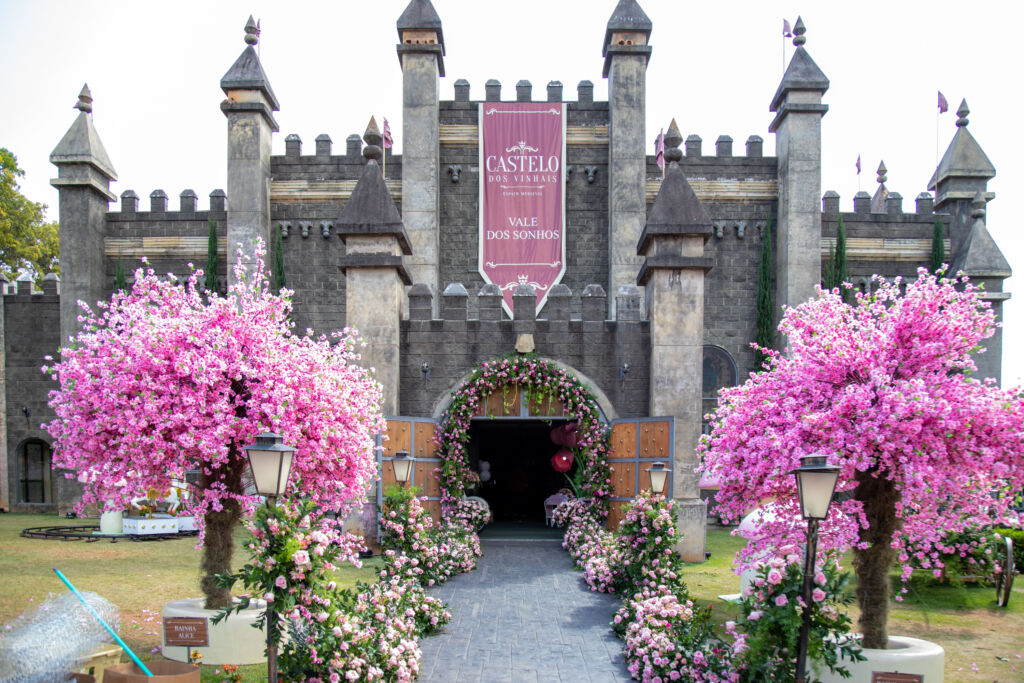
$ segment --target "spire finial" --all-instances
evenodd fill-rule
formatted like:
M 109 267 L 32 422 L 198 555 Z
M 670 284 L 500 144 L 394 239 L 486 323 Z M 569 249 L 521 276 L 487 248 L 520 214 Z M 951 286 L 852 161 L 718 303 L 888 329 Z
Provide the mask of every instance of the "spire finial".
M 678 162 L 682 157 L 682 152 L 679 147 L 683 140 L 675 119 L 673 118 L 663 140 L 665 147 L 664 156 L 667 163 Z
M 92 113 L 92 106 L 93 98 L 86 82 L 80 92 L 78 101 L 75 106 L 79 111 L 86 113 Z
M 975 219 L 984 219 L 986 212 L 985 205 L 986 207 L 986 200 L 983 193 L 979 190 L 975 195 L 971 203 L 971 216 Z
M 877 172 L 877 181 L 879 184 L 883 184 L 886 182 L 887 178 L 886 174 L 887 170 L 885 166 L 884 161 L 881 161 L 878 167 Z
M 257 45 L 259 38 L 259 28 L 252 15 L 250 15 L 244 29 L 245 33 L 244 42 L 248 45 Z
M 956 113 L 958 117 L 956 124 L 957 127 L 966 127 L 969 122 L 968 116 L 970 112 L 965 99 L 963 99 Z
M 793 29 L 794 38 L 793 39 L 793 45 L 798 47 L 803 45 L 806 43 L 806 39 L 804 35 L 806 32 L 806 27 L 799 15 Z
M 372 115 L 362 139 L 367 143 L 363 150 L 363 156 L 368 159 L 376 160 L 380 161 L 383 149 L 380 146 L 382 142 L 382 136 L 375 120 Z

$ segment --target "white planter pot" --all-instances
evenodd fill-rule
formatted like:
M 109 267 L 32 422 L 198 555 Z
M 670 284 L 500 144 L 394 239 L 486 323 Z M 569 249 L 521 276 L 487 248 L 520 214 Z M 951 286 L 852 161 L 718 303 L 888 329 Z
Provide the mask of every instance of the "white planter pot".
M 103 512 L 100 517 L 100 533 L 105 534 L 123 534 L 123 512 L 120 510 L 115 511 Z
M 265 663 L 266 634 L 264 630 L 253 627 L 259 613 L 267 607 L 263 600 L 254 600 L 250 608 L 230 615 L 227 619 L 215 625 L 209 621 L 220 611 L 203 609 L 204 598 L 196 598 L 175 601 L 165 604 L 162 610 L 162 618 L 177 617 L 208 618 L 209 647 L 193 647 L 191 651 L 201 653 L 203 665 L 226 664 L 243 665 Z M 162 655 L 171 660 L 182 662 L 187 660 L 187 647 L 163 646 Z
M 165 534 L 173 534 L 178 532 L 178 519 L 176 518 L 167 516 L 163 517 L 153 516 L 152 518 L 136 517 L 130 517 L 124 518 L 122 523 L 123 533 L 134 535 Z
M 862 653 L 867 659 L 862 662 L 851 663 L 847 660 L 842 660 L 842 665 L 852 674 L 852 678 L 843 678 L 828 672 L 827 667 L 819 667 L 816 663 L 812 663 L 815 674 L 824 683 L 873 683 L 875 673 L 896 673 L 912 676 L 920 676 L 921 683 L 942 683 L 944 674 L 944 649 L 937 644 L 916 638 L 897 636 L 890 636 L 888 649 L 863 649 Z

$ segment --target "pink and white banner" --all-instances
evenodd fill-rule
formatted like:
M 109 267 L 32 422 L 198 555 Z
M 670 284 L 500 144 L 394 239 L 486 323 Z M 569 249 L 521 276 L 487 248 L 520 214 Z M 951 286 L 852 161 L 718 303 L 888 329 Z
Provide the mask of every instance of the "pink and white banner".
M 565 172 L 565 111 L 563 103 L 484 102 L 480 104 L 480 248 L 479 271 L 486 282 L 498 285 L 502 289 L 504 309 L 512 316 L 512 296 L 518 284 L 531 284 L 537 292 L 537 311 L 542 307 L 552 286 L 558 283 L 565 271 Z

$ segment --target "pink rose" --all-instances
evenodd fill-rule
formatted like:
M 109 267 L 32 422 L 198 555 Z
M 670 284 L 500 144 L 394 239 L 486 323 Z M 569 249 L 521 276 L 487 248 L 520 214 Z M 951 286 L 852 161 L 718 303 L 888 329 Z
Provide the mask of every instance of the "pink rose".
M 299 567 L 308 566 L 310 563 L 310 558 L 308 552 L 304 550 L 298 550 L 292 555 L 292 559 L 298 568 Z
M 815 588 L 812 593 L 812 598 L 814 602 L 820 602 L 825 599 L 826 595 L 824 591 L 819 588 Z
M 768 572 L 767 577 L 767 582 L 773 585 L 777 585 L 781 582 L 782 578 L 782 574 L 777 569 L 773 569 Z
M 780 607 L 784 606 L 789 603 L 787 596 L 784 594 L 778 596 L 775 600 L 775 604 Z
M 282 589 L 287 587 L 287 579 L 283 576 L 279 575 L 275 580 L 275 586 Z
M 273 593 L 268 592 L 263 596 L 265 601 L 269 604 L 274 602 L 274 597 Z

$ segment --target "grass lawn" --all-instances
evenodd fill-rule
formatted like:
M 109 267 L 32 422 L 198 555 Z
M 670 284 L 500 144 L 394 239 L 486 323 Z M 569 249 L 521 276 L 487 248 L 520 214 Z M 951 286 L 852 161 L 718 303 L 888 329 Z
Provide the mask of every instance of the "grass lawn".
M 0 520 L 0 622 L 6 622 L 64 588 L 51 569 L 60 568 L 79 589 L 97 592 L 120 607 L 122 620 L 121 635 L 139 656 L 159 658 L 161 606 L 168 601 L 200 595 L 197 587 L 200 552 L 193 547 L 195 538 L 156 542 L 69 542 L 20 538 L 19 533 L 24 527 L 63 524 L 81 524 L 85 522 L 38 515 L 4 514 Z M 988 586 L 939 584 L 928 577 L 915 577 L 906 601 L 893 604 L 890 619 L 891 633 L 924 638 L 941 644 L 946 649 L 946 681 L 1024 681 L 1024 627 L 1024 577 L 1019 577 L 1008 610 L 995 607 L 995 590 Z M 739 591 L 739 578 L 730 571 L 732 558 L 743 542 L 723 530 L 710 530 L 706 547 L 713 555 L 708 563 L 688 566 L 685 576 L 693 596 L 704 603 L 713 605 L 717 623 L 738 617 L 738 607 L 719 600 L 716 596 Z M 375 558 L 359 569 L 340 570 L 338 579 L 343 585 L 372 580 L 381 563 Z M 255 665 L 240 669 L 245 681 L 265 679 L 265 666 Z M 203 681 L 221 681 L 215 666 L 203 666 Z M 236 545 L 236 563 L 240 566 L 246 558 Z M 244 534 L 240 528 L 235 539 L 239 543 Z
M 891 634 L 920 638 L 941 644 L 945 651 L 945 680 L 949 683 L 963 681 L 1024 682 L 1024 576 L 1017 576 L 1009 608 L 996 607 L 994 587 L 986 585 L 940 583 L 929 574 L 912 577 L 909 592 L 902 603 L 891 602 L 889 629 Z M 746 543 L 742 538 L 732 537 L 727 530 L 709 530 L 706 549 L 712 553 L 710 561 L 701 565 L 688 565 L 685 577 L 691 592 L 702 604 L 712 604 L 716 622 L 720 624 L 740 616 L 739 607 L 717 599 L 718 595 L 739 592 L 739 577 L 730 571 L 733 556 Z M 892 572 L 894 594 L 899 588 L 898 572 Z M 850 609 L 855 628 L 859 612 L 854 604 Z M 847 555 L 843 563 L 852 573 L 852 563 Z
M 78 590 L 95 592 L 117 605 L 121 611 L 121 637 L 142 659 L 159 657 L 158 646 L 162 644 L 160 611 L 164 603 L 173 600 L 201 596 L 198 588 L 200 551 L 195 548 L 196 537 L 164 541 L 132 542 L 124 539 L 114 543 L 104 540 L 95 542 L 31 539 L 18 536 L 24 527 L 87 524 L 91 520 L 68 520 L 52 516 L 25 514 L 1 514 L 0 520 L 0 623 L 6 623 L 53 594 L 59 594 L 67 590 L 53 572 L 54 567 L 60 569 Z M 378 557 L 363 563 L 363 569 L 345 568 L 338 572 L 339 585 L 353 585 L 358 581 L 372 581 L 381 565 Z M 266 678 L 266 666 L 255 665 L 239 669 L 247 682 Z M 239 567 L 248 559 L 240 544 L 246 533 L 240 526 L 236 533 L 235 565 Z M 203 681 L 219 681 L 215 666 L 203 666 Z

